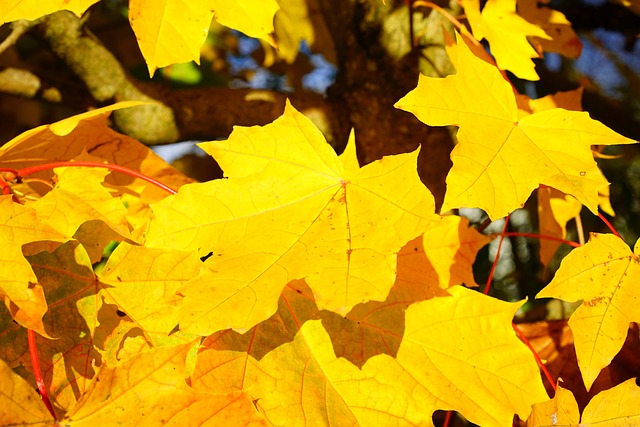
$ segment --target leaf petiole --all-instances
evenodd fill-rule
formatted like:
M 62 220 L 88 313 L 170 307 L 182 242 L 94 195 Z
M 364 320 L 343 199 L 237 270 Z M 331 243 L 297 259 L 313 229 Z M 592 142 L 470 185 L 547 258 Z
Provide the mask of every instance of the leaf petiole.
M 49 398 L 48 394 L 40 368 L 35 338 L 35 333 L 32 329 L 27 329 L 29 351 L 31 362 L 39 393 L 45 405 L 55 420 L 57 421 L 57 416 Z
M 58 162 L 50 163 L 28 167 L 18 170 L 5 170 L 15 173 L 17 177 L 25 177 L 35 173 L 60 167 L 90 167 L 103 168 L 122 173 L 148 182 L 166 191 L 171 194 L 176 194 L 177 191 L 157 180 L 132 169 L 117 165 L 94 162 L 66 161 L 64 162 Z

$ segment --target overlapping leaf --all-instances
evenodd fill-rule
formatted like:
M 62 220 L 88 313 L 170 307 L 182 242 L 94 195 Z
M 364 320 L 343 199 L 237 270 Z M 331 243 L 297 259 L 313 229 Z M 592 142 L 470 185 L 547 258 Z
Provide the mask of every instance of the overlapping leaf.
M 74 426 L 94 426 L 108 420 L 136 425 L 181 425 L 216 426 L 231 422 L 235 425 L 266 425 L 262 416 L 257 413 L 250 399 L 243 393 L 207 393 L 199 392 L 187 386 L 185 382 L 186 356 L 192 344 L 164 347 L 143 352 L 113 367 L 102 367 L 81 400 L 60 422 L 65 425 Z
M 548 187 L 538 188 L 538 200 L 539 230 L 541 235 L 562 238 L 563 240 L 566 236 L 566 226 L 569 221 L 579 215 L 583 205 L 574 198 L 556 190 Z M 540 262 L 546 266 L 554 255 L 561 243 L 553 240 L 540 239 Z
M 563 388 L 558 383 L 555 396 L 551 399 L 545 402 L 538 403 L 533 406 L 531 415 L 526 424 L 531 427 L 549 425 L 573 426 L 578 424 L 580 419 L 580 414 L 578 406 L 571 391 Z
M 18 204 L 13 201 L 11 196 L 1 195 L 0 200 L 0 240 L 3 244 L 3 249 L 0 253 L 0 294 L 15 321 L 27 328 L 33 329 L 41 334 L 46 335 L 45 329 L 42 323 L 42 317 L 47 310 L 47 305 L 41 285 L 37 284 L 37 278 L 28 262 L 23 255 L 22 248 L 25 244 L 39 241 L 62 242 L 71 238 L 55 230 L 47 224 L 40 221 L 35 210 Z M 39 250 L 53 249 L 56 245 L 47 244 L 38 246 Z
M 93 378 L 97 355 L 93 349 L 95 332 L 99 324 L 98 312 L 102 304 L 97 295 L 97 286 L 89 258 L 83 247 L 76 242 L 69 242 L 60 246 L 52 253 L 44 252 L 28 257 L 38 279 L 39 285 L 43 287 L 49 307 L 43 319 L 47 335 L 54 339 L 45 339 L 38 337 L 37 342 L 40 365 L 49 395 L 56 407 L 65 409 L 73 407 L 85 390 L 87 382 Z M 11 363 L 12 367 L 22 364 L 33 377 L 25 330 L 10 322 L 0 322 L 0 358 Z M 0 310 L 0 318 L 5 315 L 4 310 Z
M 621 348 L 625 340 L 630 322 L 640 322 L 640 291 L 636 285 L 640 274 L 640 240 L 636 245 L 633 254 L 621 238 L 607 234 L 592 234 L 588 244 L 573 251 L 563 259 L 560 267 L 551 283 L 540 292 L 536 297 L 553 297 L 568 301 L 583 301 L 582 305 L 572 314 L 569 323 L 575 338 L 575 346 L 580 368 L 586 388 L 588 391 L 603 367 L 608 365 Z
M 182 185 L 193 181 L 169 165 L 147 147 L 132 138 L 116 132 L 107 125 L 108 114 L 117 109 L 132 107 L 143 104 L 137 101 L 125 101 L 70 117 L 50 125 L 44 125 L 25 132 L 0 147 L 0 167 L 19 169 L 47 163 L 73 160 L 81 156 L 85 152 L 108 163 L 120 165 L 142 173 L 176 189 Z M 142 180 L 119 173 L 112 173 L 104 180 L 109 184 L 134 188 L 145 188 L 141 198 L 146 201 L 156 201 L 166 196 L 167 192 L 149 184 Z M 53 175 L 53 171 L 42 171 L 29 177 L 49 180 Z
M 115 304 L 137 324 L 155 345 L 167 340 L 163 339 L 179 324 L 179 313 L 181 298 L 177 293 L 185 284 L 199 275 L 202 268 L 202 263 L 194 251 L 189 252 L 132 246 L 123 242 L 113 253 L 99 276 L 101 283 L 105 285 L 101 292 L 109 303 Z
M 304 278 L 312 289 L 319 307 L 345 314 L 356 304 L 370 300 L 384 300 L 395 280 L 396 254 L 406 242 L 422 233 L 429 222 L 436 220 L 433 197 L 420 181 L 416 173 L 417 152 L 384 158 L 360 169 L 346 168 L 312 123 L 288 104 L 283 116 L 268 126 L 247 128 L 236 127 L 228 141 L 201 144 L 220 164 L 229 179 L 184 186 L 178 194 L 153 206 L 154 216 L 147 237 L 147 245 L 185 250 L 196 249 L 202 255 L 213 254 L 206 262 L 212 271 L 209 275 L 181 289 L 185 299 L 180 318 L 181 330 L 205 335 L 230 327 L 244 331 L 275 313 L 279 295 L 286 284 L 293 279 Z
M 59 168 L 55 170 L 57 182 L 52 190 L 35 202 L 31 206 L 38 211 L 38 217 L 65 235 L 73 235 L 83 223 L 94 220 L 101 221 L 106 224 L 115 232 L 124 238 L 131 238 L 126 217 L 127 212 L 121 201 L 112 197 L 108 190 L 102 186 L 103 178 L 111 172 L 105 169 L 75 168 Z
M 456 409 L 471 420 L 484 426 L 509 425 L 515 412 L 526 418 L 532 403 L 547 400 L 534 359 L 524 345 L 516 339 L 510 324 L 513 314 L 520 304 L 505 303 L 462 288 L 451 288 L 452 296 L 438 297 L 413 305 L 408 309 L 405 335 L 395 358 L 385 354 L 373 356 L 360 369 L 345 359 L 336 357 L 330 336 L 318 320 L 310 320 L 303 324 L 294 339 L 263 355 L 256 354 L 252 343 L 259 334 L 257 330 L 244 339 L 244 345 L 234 345 L 235 340 L 224 343 L 225 332 L 204 342 L 206 349 L 199 354 L 192 381 L 196 389 L 244 390 L 250 394 L 266 417 L 272 424 L 386 425 L 400 423 L 419 425 L 432 425 L 431 416 L 436 409 Z M 270 345 L 267 339 L 259 346 Z M 287 305 L 296 307 L 292 299 Z
M 456 216 L 444 217 L 443 222 L 428 230 L 423 237 L 424 252 L 434 269 L 441 288 L 445 289 L 455 285 L 464 284 L 471 287 L 478 286 L 474 279 L 472 268 L 478 251 L 492 240 L 491 236 L 483 235 L 470 225 L 467 219 Z
M 481 207 L 494 219 L 504 216 L 523 205 L 533 190 L 543 183 L 573 196 L 593 212 L 597 212 L 599 190 L 607 185 L 591 155 L 591 145 L 629 144 L 635 142 L 616 133 L 600 123 L 591 119 L 587 113 L 555 109 L 527 115 L 519 119 L 518 110 L 512 88 L 496 68 L 474 56 L 464 42 L 458 40 L 458 74 L 441 79 L 421 76 L 417 87 L 397 103 L 397 107 L 413 113 L 424 123 L 434 126 L 459 125 L 458 138 L 459 143 L 452 152 L 453 167 L 447 177 L 447 189 L 442 211 L 458 207 Z

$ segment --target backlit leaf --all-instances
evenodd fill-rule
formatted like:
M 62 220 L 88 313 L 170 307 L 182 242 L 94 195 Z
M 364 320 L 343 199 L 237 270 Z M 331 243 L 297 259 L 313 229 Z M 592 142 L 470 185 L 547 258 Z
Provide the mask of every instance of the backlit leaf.
M 599 122 L 591 119 L 587 113 L 557 109 L 548 110 L 518 118 L 518 110 L 511 86 L 494 67 L 474 56 L 464 42 L 458 40 L 458 73 L 443 79 L 421 76 L 417 87 L 397 103 L 397 107 L 411 112 L 423 122 L 432 126 L 456 125 L 460 127 L 457 137 L 459 142 L 452 152 L 453 167 L 447 177 L 447 189 L 442 211 L 458 207 L 478 207 L 484 209 L 492 219 L 500 218 L 522 206 L 533 190 L 543 183 L 573 196 L 596 214 L 598 203 L 598 191 L 606 186 L 591 153 L 591 145 L 629 144 L 635 142 L 614 132 Z
M 546 187 L 542 187 L 538 189 L 538 208 L 539 226 L 540 234 L 545 236 L 556 237 L 563 239 L 566 237 L 566 224 L 580 214 L 583 205 L 573 197 L 552 188 Z M 545 239 L 540 239 L 540 262 L 546 266 L 554 255 L 561 243 L 553 240 Z
M 508 425 L 515 412 L 526 418 L 531 404 L 547 399 L 534 360 L 524 345 L 517 340 L 511 327 L 511 318 L 519 305 L 501 302 L 461 288 L 453 288 L 451 297 L 439 297 L 413 305 L 408 309 L 405 337 L 395 358 L 385 354 L 374 356 L 365 363 L 361 370 L 343 358 L 336 358 L 329 337 L 319 321 L 306 321 L 293 342 L 279 347 L 260 360 L 255 374 L 261 380 L 251 389 L 272 424 L 282 424 L 286 418 L 297 423 L 330 424 L 332 419 L 344 419 L 344 425 L 390 425 L 398 422 L 417 425 L 431 425 L 431 414 L 437 409 L 456 409 L 471 420 L 484 426 Z M 291 394 L 302 396 L 301 400 L 291 401 Z M 292 402 L 283 408 L 282 401 Z
M 599 393 L 591 400 L 583 412 L 580 427 L 602 426 L 613 427 L 623 427 L 640 425 L 640 410 L 637 404 L 640 399 L 640 389 L 636 384 L 636 378 L 632 378 L 619 385 Z
M 114 231 L 124 238 L 131 238 L 126 217 L 126 210 L 121 201 L 113 197 L 102 185 L 105 176 L 109 174 L 110 170 L 99 168 L 69 168 L 56 168 L 57 182 L 52 190 L 31 205 L 38 213 L 39 218 L 49 224 L 55 229 L 66 235 L 73 235 L 85 221 L 98 220 L 106 224 Z
M 633 254 L 621 238 L 608 234 L 592 234 L 589 242 L 582 247 L 575 249 L 564 258 L 553 280 L 536 297 L 552 297 L 572 302 L 582 300 L 582 304 L 571 316 L 569 323 L 574 335 L 576 352 L 585 385 L 588 391 L 603 367 L 608 365 L 621 348 L 625 340 L 630 322 L 640 322 L 640 293 L 636 285 L 640 272 L 640 262 L 637 257 L 640 252 L 640 243 L 637 243 Z
M 147 237 L 147 245 L 185 250 L 197 249 L 203 255 L 213 253 L 206 263 L 213 272 L 181 289 L 185 298 L 180 324 L 185 331 L 204 335 L 231 327 L 241 332 L 274 314 L 279 295 L 286 284 L 293 279 L 304 278 L 312 289 L 318 306 L 344 315 L 356 304 L 370 300 L 384 300 L 395 280 L 396 254 L 406 242 L 422 233 L 429 222 L 436 221 L 433 198 L 416 175 L 417 152 L 384 158 L 360 169 L 346 168 L 312 123 L 288 104 L 284 115 L 271 124 L 261 127 L 235 128 L 228 141 L 204 143 L 200 146 L 216 158 L 229 179 L 184 186 L 177 195 L 153 206 L 154 216 Z

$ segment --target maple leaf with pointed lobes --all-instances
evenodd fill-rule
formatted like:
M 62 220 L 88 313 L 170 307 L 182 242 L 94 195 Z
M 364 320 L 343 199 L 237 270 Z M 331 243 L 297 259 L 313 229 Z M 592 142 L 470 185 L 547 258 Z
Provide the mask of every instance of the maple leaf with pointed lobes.
M 547 400 L 536 363 L 528 349 L 516 338 L 510 321 L 521 303 L 506 303 L 461 287 L 450 288 L 451 296 L 445 296 L 414 304 L 408 308 L 405 333 L 396 358 L 385 354 L 370 357 L 360 368 L 343 358 L 335 357 L 330 334 L 337 331 L 326 331 L 321 320 L 309 320 L 300 326 L 294 339 L 281 345 L 258 359 L 237 352 L 247 347 L 231 345 L 224 349 L 220 345 L 222 334 L 204 344 L 212 348 L 200 353 L 193 380 L 194 388 L 211 387 L 231 391 L 239 387 L 259 399 L 259 407 L 272 424 L 315 425 L 346 425 L 432 425 L 432 413 L 438 409 L 454 409 L 472 421 L 488 427 L 510 425 L 515 412 L 525 419 L 532 404 Z M 252 337 L 246 337 L 243 342 L 250 343 Z
M 575 345 L 578 362 L 587 391 L 589 390 L 602 369 L 607 366 L 621 349 L 627 335 L 629 322 L 640 322 L 640 293 L 637 286 L 637 282 L 640 275 L 640 240 L 637 242 L 633 254 L 621 238 L 608 234 L 591 234 L 589 242 L 582 247 L 575 249 L 564 258 L 553 280 L 538 294 L 536 298 L 556 298 L 571 302 L 583 300 L 582 304 L 571 316 L 569 323 L 575 339 Z
M 421 75 L 417 87 L 396 103 L 396 107 L 412 113 L 423 122 L 432 126 L 456 125 L 460 128 L 457 135 L 458 143 L 450 155 L 454 164 L 446 179 L 447 187 L 442 211 L 460 207 L 478 207 L 484 209 L 491 219 L 503 217 L 523 205 L 533 190 L 543 183 L 575 197 L 597 215 L 598 191 L 607 186 L 592 156 L 591 145 L 629 144 L 637 142 L 620 135 L 589 117 L 588 113 L 556 109 L 544 111 L 518 118 L 518 110 L 512 88 L 495 67 L 476 57 L 458 35 L 458 63 L 457 74 L 443 78 L 430 78 Z
M 228 141 L 201 143 L 201 147 L 215 158 L 225 172 L 227 179 L 183 186 L 178 193 L 152 206 L 154 214 L 147 236 L 147 246 L 201 251 L 201 255 L 213 252 L 213 256 L 205 262 L 211 271 L 186 285 L 180 291 L 185 298 L 181 312 L 180 327 L 186 332 L 207 335 L 222 329 L 246 330 L 273 314 L 280 294 L 285 285 L 293 279 L 304 278 L 312 289 L 319 307 L 345 315 L 354 305 L 371 300 L 384 300 L 395 281 L 396 254 L 406 242 L 423 233 L 429 223 L 440 219 L 434 214 L 434 198 L 415 173 L 418 152 L 386 157 L 359 169 L 354 156 L 342 161 L 311 121 L 287 103 L 284 115 L 265 127 L 235 127 Z

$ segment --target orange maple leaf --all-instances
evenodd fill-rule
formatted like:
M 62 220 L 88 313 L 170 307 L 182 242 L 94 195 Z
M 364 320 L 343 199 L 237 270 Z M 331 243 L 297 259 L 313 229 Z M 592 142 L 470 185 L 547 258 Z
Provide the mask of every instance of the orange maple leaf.
M 0 294 L 15 321 L 27 328 L 32 329 L 45 336 L 47 335 L 41 318 L 47 310 L 47 305 L 41 285 L 37 284 L 37 278 L 23 253 L 23 245 L 34 242 L 46 241 L 31 249 L 29 255 L 44 250 L 52 250 L 58 245 L 51 242 L 62 242 L 71 239 L 38 219 L 36 211 L 32 208 L 15 203 L 10 196 L 0 195 L 0 239 L 4 247 L 0 254 L 0 271 L 4 272 L 0 279 Z
M 539 27 L 546 33 L 549 38 L 533 36 L 531 38 L 532 42 L 541 56 L 543 51 L 548 52 L 554 52 L 570 58 L 576 58 L 580 56 L 582 49 L 582 44 L 576 33 L 573 30 L 571 24 L 566 18 L 564 14 L 558 11 L 544 5 L 548 4 L 550 0 L 543 0 L 539 2 L 534 0 L 517 0 L 517 5 L 518 13 L 527 21 Z
M 63 244 L 50 253 L 46 251 L 27 257 L 37 277 L 39 285 L 43 287 L 49 308 L 43 319 L 47 335 L 55 339 L 37 339 L 39 361 L 44 381 L 55 406 L 66 410 L 74 406 L 84 391 L 87 383 L 94 375 L 98 356 L 93 347 L 96 328 L 99 327 L 98 312 L 102 304 L 96 293 L 97 286 L 90 260 L 84 248 L 74 241 Z M 11 361 L 12 365 L 22 364 L 33 377 L 26 335 L 23 328 L 9 321 L 5 324 L 0 324 L 0 359 L 7 361 Z M 0 319 L 6 315 L 5 311 L 0 309 Z
M 578 362 L 586 387 L 588 391 L 603 367 L 608 365 L 621 348 L 625 340 L 630 322 L 640 322 L 640 294 L 636 285 L 637 280 L 640 275 L 640 239 L 636 244 L 633 254 L 621 238 L 608 234 L 592 234 L 588 243 L 574 250 L 564 258 L 553 280 L 538 294 L 537 298 L 552 297 L 572 302 L 583 300 L 582 304 L 571 316 L 569 323 L 575 338 L 575 345 Z
M 26 131 L 0 147 L 0 167 L 19 169 L 54 162 L 75 160 L 81 158 L 85 152 L 98 159 L 132 169 L 154 178 L 176 189 L 182 185 L 193 181 L 165 162 L 146 146 L 130 137 L 119 133 L 110 128 L 107 123 L 110 111 L 146 104 L 138 101 L 125 101 L 70 117 L 49 125 L 45 125 Z M 119 173 L 112 173 L 104 180 L 108 184 L 128 187 L 127 192 L 136 187 L 143 188 L 142 199 L 146 201 L 156 201 L 168 195 L 165 190 L 149 185 L 143 180 Z M 53 171 L 42 171 L 29 176 L 31 178 L 50 179 L 53 175 Z
M 458 207 L 478 207 L 484 209 L 492 219 L 500 218 L 522 206 L 533 190 L 543 183 L 573 196 L 596 214 L 598 203 L 598 191 L 607 186 L 592 156 L 591 145 L 631 144 L 635 142 L 616 133 L 592 118 L 585 112 L 569 111 L 557 108 L 520 117 L 512 88 L 496 68 L 476 57 L 458 35 L 458 73 L 443 79 L 421 76 L 417 87 L 398 102 L 395 106 L 412 113 L 425 123 L 434 126 L 459 125 L 458 142 L 451 155 L 453 166 L 447 177 L 447 189 L 442 211 Z

